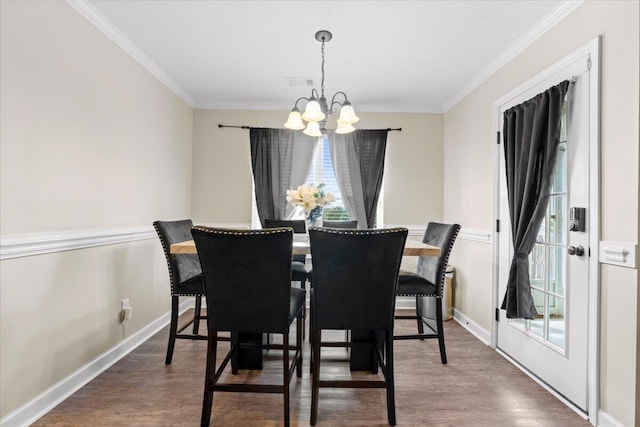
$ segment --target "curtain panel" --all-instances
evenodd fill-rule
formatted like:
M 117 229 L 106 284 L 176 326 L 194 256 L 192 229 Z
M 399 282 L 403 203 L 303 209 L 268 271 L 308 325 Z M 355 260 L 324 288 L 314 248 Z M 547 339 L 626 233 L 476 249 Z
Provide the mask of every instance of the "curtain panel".
M 560 129 L 563 106 L 569 83 L 565 81 L 555 86 L 527 101 L 504 112 L 503 132 L 507 187 L 514 253 L 510 268 L 507 288 L 501 308 L 505 310 L 507 318 L 532 319 L 538 314 L 531 294 L 528 257 L 534 247 L 538 231 L 546 212 L 560 138 Z
M 293 213 L 293 207 L 288 206 L 286 199 L 286 189 L 295 188 L 305 182 L 312 162 L 314 152 L 317 142 L 317 138 L 308 136 L 301 132 L 285 129 L 259 128 L 250 128 L 250 141 L 252 168 L 254 180 L 256 204 L 260 221 L 263 228 L 265 218 L 280 219 L 288 219 Z
M 333 131 L 328 132 L 329 145 L 334 169 L 345 207 L 351 218 L 358 219 L 358 228 L 374 228 L 376 224 L 376 210 L 382 185 L 388 130 L 357 130 L 348 134 L 337 134 Z

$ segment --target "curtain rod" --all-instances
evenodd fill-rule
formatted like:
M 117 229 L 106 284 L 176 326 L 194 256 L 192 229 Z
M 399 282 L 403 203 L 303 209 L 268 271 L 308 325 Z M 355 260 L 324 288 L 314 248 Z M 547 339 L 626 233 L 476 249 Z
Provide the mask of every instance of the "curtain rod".
M 230 125 L 218 124 L 219 129 L 220 128 L 229 128 L 246 129 L 250 129 L 253 127 L 249 126 L 242 126 Z M 386 128 L 382 129 L 368 129 L 366 130 L 386 131 L 402 131 L 402 128 Z

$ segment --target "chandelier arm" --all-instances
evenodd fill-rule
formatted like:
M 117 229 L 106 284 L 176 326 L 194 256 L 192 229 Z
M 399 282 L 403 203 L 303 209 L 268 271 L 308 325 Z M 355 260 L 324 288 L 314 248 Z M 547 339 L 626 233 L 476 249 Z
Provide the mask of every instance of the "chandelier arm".
M 302 100 L 310 101 L 308 100 L 310 99 L 305 97 L 301 97 L 297 99 L 294 104 L 294 109 L 297 109 L 298 107 L 298 102 Z
M 331 106 L 330 108 L 332 112 L 335 104 L 337 104 L 341 107 L 346 103 L 344 102 L 348 103 L 349 102 L 347 96 L 344 92 L 340 91 L 333 95 L 331 102 Z M 344 98 L 344 101 L 342 102 L 337 101 L 336 98 L 340 93 Z

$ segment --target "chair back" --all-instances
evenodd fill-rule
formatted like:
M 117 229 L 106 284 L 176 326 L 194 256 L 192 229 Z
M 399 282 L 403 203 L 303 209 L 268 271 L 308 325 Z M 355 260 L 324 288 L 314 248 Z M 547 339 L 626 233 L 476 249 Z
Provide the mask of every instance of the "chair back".
M 181 254 L 171 255 L 170 250 L 171 244 L 192 240 L 191 231 L 193 224 L 189 218 L 185 220 L 171 221 L 155 221 L 153 225 L 161 242 L 167 263 L 168 267 L 172 294 L 181 294 L 180 289 L 180 284 L 185 282 L 194 277 L 201 274 L 201 268 L 197 254 Z
M 426 256 L 419 257 L 416 269 L 416 273 L 436 285 L 437 298 L 443 296 L 443 289 L 445 281 L 446 269 L 452 248 L 461 227 L 459 224 L 445 224 L 429 222 L 426 229 L 423 239 L 423 243 L 439 247 L 441 252 L 440 257 Z
M 324 220 L 323 223 L 323 227 L 328 228 L 351 229 L 356 229 L 358 228 L 358 224 L 357 220 L 332 221 L 328 220 Z
M 325 228 L 311 228 L 310 233 L 310 242 L 313 264 L 313 293 L 312 322 L 320 329 L 392 329 L 394 316 L 396 290 L 399 268 L 408 231 L 404 228 L 369 230 L 340 230 Z
M 264 228 L 274 228 L 289 227 L 293 228 L 293 232 L 296 234 L 306 234 L 306 225 L 305 220 L 290 220 L 274 219 L 266 218 L 264 221 Z M 291 259 L 293 261 L 301 262 L 303 265 L 306 261 L 306 255 L 293 255 Z
M 290 322 L 291 262 L 293 235 L 290 229 L 282 228 L 263 230 L 236 230 L 201 227 L 193 227 L 192 232 L 202 268 L 205 285 L 207 308 L 207 319 L 209 330 L 255 333 L 283 333 L 288 330 Z
M 306 227 L 305 220 L 293 220 L 271 219 L 267 218 L 264 220 L 265 228 L 274 228 L 289 227 L 293 228 L 294 233 L 298 234 L 302 234 L 306 233 Z

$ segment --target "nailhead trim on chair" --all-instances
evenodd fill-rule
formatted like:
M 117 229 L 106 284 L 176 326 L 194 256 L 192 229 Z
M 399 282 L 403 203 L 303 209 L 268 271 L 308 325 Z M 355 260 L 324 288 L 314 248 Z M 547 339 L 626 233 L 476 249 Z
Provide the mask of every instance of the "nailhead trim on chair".
M 459 229 L 455 231 L 452 241 L 449 246 L 448 250 L 446 252 L 446 256 L 444 262 L 445 267 L 441 276 L 439 280 L 440 282 L 440 295 L 419 293 L 403 294 L 399 293 L 398 296 L 409 296 L 430 297 L 434 297 L 438 299 L 442 299 L 444 291 L 444 287 L 446 274 L 446 266 L 448 265 L 448 261 L 454 244 L 456 240 L 457 236 L 459 232 Z
M 170 279 L 171 296 L 201 296 L 204 294 L 182 293 L 176 293 L 174 287 L 174 282 L 175 280 L 172 273 L 172 269 L 169 263 L 169 259 L 173 256 L 170 252 L 170 248 L 167 248 L 163 239 L 161 238 L 159 239 L 165 254 L 165 258 L 167 261 L 167 265 L 169 273 Z M 160 236 L 160 232 L 156 224 L 153 224 L 158 236 Z
M 372 235 L 379 234 L 394 233 L 403 231 L 408 230 L 405 228 L 399 227 L 383 229 L 338 229 L 315 227 L 311 227 L 310 230 L 312 230 L 334 234 L 362 235 Z
M 265 229 L 254 229 L 250 230 L 238 229 L 224 229 L 208 227 L 200 226 L 194 226 L 193 229 L 213 234 L 232 235 L 255 235 L 274 234 L 279 233 L 288 232 L 292 233 L 292 228 L 290 227 L 271 228 Z

